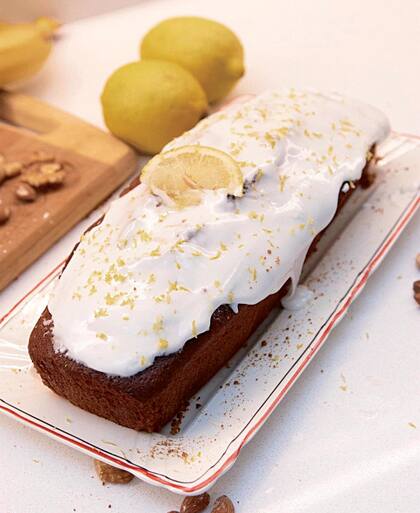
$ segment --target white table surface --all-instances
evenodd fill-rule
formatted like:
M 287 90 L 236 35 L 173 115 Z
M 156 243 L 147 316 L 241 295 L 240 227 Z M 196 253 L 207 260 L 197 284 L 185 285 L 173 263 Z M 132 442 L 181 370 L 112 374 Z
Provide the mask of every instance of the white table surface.
M 420 276 L 414 264 L 415 254 L 420 251 L 420 215 L 417 215 L 320 353 L 252 442 L 243 451 L 234 467 L 218 481 L 210 494 L 215 496 L 225 493 L 237 502 L 237 513 L 365 513 L 418 513 L 420 509 L 420 406 L 420 376 L 407 361 L 420 360 L 419 311 L 411 296 L 412 281 Z M 102 127 L 99 96 L 104 80 L 118 66 L 136 58 L 139 39 L 152 24 L 170 15 L 195 14 L 215 18 L 231 26 L 244 42 L 248 72 L 234 94 L 259 91 L 285 84 L 339 90 L 373 103 L 387 112 L 395 130 L 420 134 L 420 74 L 417 60 L 420 43 L 420 3 L 415 0 L 400 2 L 395 0 L 303 1 L 149 0 L 131 8 L 77 21 L 62 28 L 63 35 L 43 72 L 24 89 Z M 127 486 L 102 486 L 94 474 L 91 459 L 5 417 L 0 417 L 0 513 L 134 512 L 163 513 L 179 507 L 180 497 L 136 480 Z M 0 312 L 5 312 L 23 293 L 68 252 L 82 227 L 72 231 L 0 295 Z M 348 390 L 340 389 L 345 377 Z

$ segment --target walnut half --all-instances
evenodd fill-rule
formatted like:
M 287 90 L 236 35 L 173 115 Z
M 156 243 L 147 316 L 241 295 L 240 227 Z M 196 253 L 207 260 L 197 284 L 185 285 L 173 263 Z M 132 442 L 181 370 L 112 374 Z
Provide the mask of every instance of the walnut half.
M 121 484 L 125 484 L 130 482 L 134 477 L 132 474 L 126 471 L 112 466 L 108 464 L 98 460 L 94 460 L 95 469 L 100 479 L 103 483 Z

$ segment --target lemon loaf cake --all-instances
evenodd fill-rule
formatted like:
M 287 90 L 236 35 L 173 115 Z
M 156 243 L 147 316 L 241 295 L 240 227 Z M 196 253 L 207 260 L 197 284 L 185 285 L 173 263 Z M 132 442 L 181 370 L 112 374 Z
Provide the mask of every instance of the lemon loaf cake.
M 140 178 L 118 199 L 113 202 L 104 217 L 84 234 L 69 259 L 30 338 L 29 352 L 35 366 L 45 384 L 60 395 L 88 411 L 136 430 L 156 431 L 169 421 L 204 384 L 229 360 L 286 294 L 291 294 L 298 283 L 303 263 L 321 235 L 356 187 L 370 183 L 369 169 L 375 146 L 387 136 L 389 127 L 386 117 L 376 109 L 341 95 L 283 89 L 269 92 L 210 116 L 168 145 L 146 165 Z

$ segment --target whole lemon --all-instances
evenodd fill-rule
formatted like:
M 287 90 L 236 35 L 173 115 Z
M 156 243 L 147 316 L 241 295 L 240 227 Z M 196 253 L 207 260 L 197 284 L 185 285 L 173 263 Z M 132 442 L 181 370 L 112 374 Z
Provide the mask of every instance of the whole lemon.
M 205 91 L 209 102 L 214 102 L 226 96 L 236 83 L 244 74 L 243 49 L 240 41 L 232 31 L 222 24 L 208 19 L 197 17 L 175 17 L 163 21 L 149 31 L 141 42 L 140 51 L 142 59 L 160 59 L 178 63 L 193 74 L 198 79 Z
M 177 64 L 168 62 L 151 60 L 133 62 L 119 68 L 108 78 L 101 96 L 102 107 L 105 123 L 112 133 L 145 153 L 150 154 L 159 152 L 165 144 L 185 131 L 193 127 L 207 110 L 207 100 L 204 92 L 198 81 L 187 71 Z

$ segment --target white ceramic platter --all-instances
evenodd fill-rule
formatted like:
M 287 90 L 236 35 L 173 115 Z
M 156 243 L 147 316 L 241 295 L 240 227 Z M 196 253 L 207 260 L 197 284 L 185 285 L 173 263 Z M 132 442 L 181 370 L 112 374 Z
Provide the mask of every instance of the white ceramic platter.
M 41 432 L 76 449 L 130 471 L 141 479 L 182 494 L 198 494 L 208 488 L 234 463 L 243 447 L 255 434 L 325 342 L 330 332 L 343 316 L 352 302 L 362 290 L 372 272 L 376 269 L 420 205 L 419 189 L 420 179 L 420 140 L 412 136 L 394 134 L 380 149 L 382 159 L 376 183 L 366 192 L 355 194 L 343 211 L 328 238 L 305 269 L 305 284 L 313 293 L 313 299 L 299 311 L 279 311 L 259 331 L 240 354 L 192 399 L 177 434 L 172 434 L 170 425 L 160 434 L 138 433 L 87 413 L 54 394 L 42 384 L 31 364 L 27 351 L 27 341 L 32 328 L 46 304 L 49 292 L 62 267 L 58 265 L 0 320 L 0 411 Z

